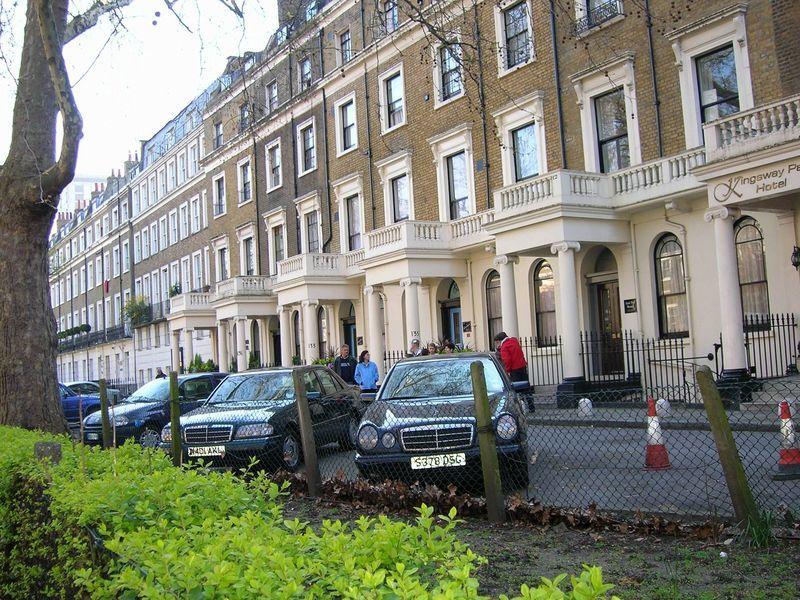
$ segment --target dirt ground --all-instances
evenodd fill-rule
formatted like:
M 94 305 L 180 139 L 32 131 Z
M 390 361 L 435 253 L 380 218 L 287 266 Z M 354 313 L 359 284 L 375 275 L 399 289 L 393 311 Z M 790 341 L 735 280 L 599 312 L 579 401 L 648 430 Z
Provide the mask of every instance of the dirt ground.
M 616 584 L 614 593 L 624 599 L 682 600 L 743 599 L 794 600 L 800 597 L 800 541 L 780 541 L 770 549 L 751 548 L 744 542 L 724 536 L 716 544 L 683 537 L 673 538 L 590 530 L 572 530 L 563 525 L 547 528 L 513 525 L 493 526 L 481 519 L 466 519 L 457 529 L 458 536 L 475 551 L 489 560 L 477 573 L 482 593 L 493 596 L 517 592 L 521 583 L 535 583 L 540 576 L 552 577 L 562 572 L 578 573 L 583 563 L 602 566 L 605 581 Z M 379 512 L 338 503 L 293 498 L 286 503 L 286 518 L 298 517 L 315 525 L 325 519 L 353 520 L 366 512 L 375 514 Z

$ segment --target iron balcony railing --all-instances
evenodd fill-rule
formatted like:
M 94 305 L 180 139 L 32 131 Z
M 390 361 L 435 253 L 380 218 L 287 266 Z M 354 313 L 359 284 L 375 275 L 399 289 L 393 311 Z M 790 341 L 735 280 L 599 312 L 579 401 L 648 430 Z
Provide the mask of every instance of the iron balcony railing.
M 574 27 L 575 34 L 579 35 L 612 19 L 623 14 L 621 0 L 610 0 L 590 7 L 588 4 L 584 15 L 576 20 Z

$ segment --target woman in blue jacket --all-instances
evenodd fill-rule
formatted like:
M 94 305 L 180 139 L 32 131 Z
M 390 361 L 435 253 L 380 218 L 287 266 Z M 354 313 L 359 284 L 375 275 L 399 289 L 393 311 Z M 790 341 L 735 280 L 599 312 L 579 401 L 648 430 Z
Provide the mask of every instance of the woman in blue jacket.
M 379 377 L 376 363 L 370 361 L 370 355 L 368 350 L 363 350 L 359 356 L 359 361 L 356 367 L 354 379 L 360 387 L 362 391 L 374 391 L 377 387 L 377 382 Z

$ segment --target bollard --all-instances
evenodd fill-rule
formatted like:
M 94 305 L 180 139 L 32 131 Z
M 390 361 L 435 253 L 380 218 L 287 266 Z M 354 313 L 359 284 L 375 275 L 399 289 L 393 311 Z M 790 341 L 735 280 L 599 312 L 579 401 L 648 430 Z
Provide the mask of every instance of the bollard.
M 313 431 L 313 426 L 305 388 L 302 378 L 303 370 L 294 369 L 292 373 L 301 439 L 306 470 L 306 476 L 309 496 L 315 497 L 319 495 L 321 490 L 321 480 Z
M 112 444 L 112 436 L 111 425 L 109 417 L 107 387 L 106 381 L 104 378 L 99 380 L 100 409 L 101 413 L 102 431 L 102 446 L 106 449 L 110 448 Z
M 656 401 L 656 412 L 659 418 L 664 418 L 672 416 L 672 409 L 669 400 L 661 398 Z
M 696 372 L 696 380 L 699 386 L 715 442 L 736 517 L 745 526 L 759 527 L 761 523 L 761 518 L 744 471 L 732 431 L 730 427 L 727 415 L 723 407 L 721 395 L 713 379 L 711 371 L 707 366 L 703 366 Z
M 484 375 L 484 368 L 482 362 L 474 361 L 471 365 L 471 372 L 477 429 L 487 508 L 488 517 L 491 522 L 500 523 L 505 521 L 505 511 L 496 445 L 495 433 L 493 425 Z
M 177 371 L 171 371 L 170 374 L 169 390 L 170 394 L 170 421 L 172 456 L 173 466 L 179 466 L 182 464 L 182 455 L 180 425 L 180 409 Z
M 591 399 L 587 398 L 581 398 L 578 402 L 578 416 L 583 417 L 589 417 L 593 415 L 593 405 Z

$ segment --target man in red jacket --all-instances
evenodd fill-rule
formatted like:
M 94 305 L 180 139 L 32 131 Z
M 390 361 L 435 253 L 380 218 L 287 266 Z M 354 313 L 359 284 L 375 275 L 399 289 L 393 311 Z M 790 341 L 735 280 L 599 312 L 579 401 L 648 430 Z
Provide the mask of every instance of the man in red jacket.
M 528 381 L 527 363 L 518 340 L 514 337 L 510 337 L 504 332 L 499 332 L 494 338 L 501 361 L 512 382 L 515 381 Z

